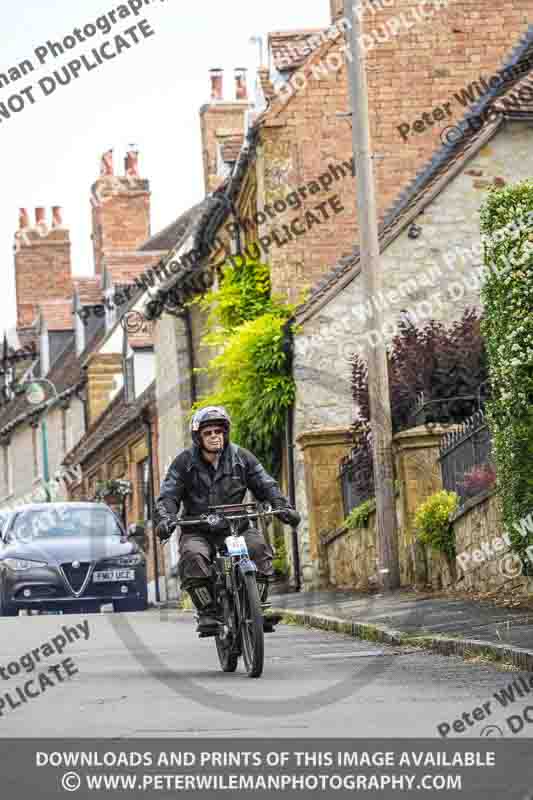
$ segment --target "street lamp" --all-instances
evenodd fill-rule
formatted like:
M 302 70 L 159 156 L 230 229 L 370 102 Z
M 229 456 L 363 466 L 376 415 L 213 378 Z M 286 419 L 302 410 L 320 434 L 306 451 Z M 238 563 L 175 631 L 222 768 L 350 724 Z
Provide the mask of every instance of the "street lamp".
M 51 387 L 53 394 L 53 398 L 47 401 L 41 421 L 41 429 L 43 456 L 43 477 L 47 498 L 47 502 L 50 502 L 50 496 L 49 485 L 50 479 L 48 449 L 48 441 L 46 419 L 46 414 L 49 408 L 59 397 L 56 387 L 53 382 L 45 378 L 33 379 L 28 385 L 25 394 L 27 400 L 30 405 L 41 405 L 45 399 L 46 395 L 40 384 L 45 383 Z

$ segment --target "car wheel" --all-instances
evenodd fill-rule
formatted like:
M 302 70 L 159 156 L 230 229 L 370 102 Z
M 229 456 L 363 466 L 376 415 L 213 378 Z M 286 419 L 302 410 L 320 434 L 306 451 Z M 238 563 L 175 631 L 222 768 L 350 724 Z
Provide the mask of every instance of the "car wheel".
M 19 615 L 19 610 L 14 606 L 10 604 L 6 601 L 4 593 L 0 587 L 0 617 L 15 617 Z

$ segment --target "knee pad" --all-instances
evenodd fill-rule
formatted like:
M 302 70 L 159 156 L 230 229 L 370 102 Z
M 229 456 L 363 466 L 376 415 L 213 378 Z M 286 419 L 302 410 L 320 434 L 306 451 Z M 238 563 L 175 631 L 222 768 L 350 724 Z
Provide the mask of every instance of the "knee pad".
M 188 592 L 195 607 L 198 611 L 202 611 L 213 606 L 214 605 L 210 582 L 209 581 L 194 579 L 184 580 L 181 587 Z
M 267 601 L 268 596 L 269 584 L 267 576 L 258 576 L 256 579 L 259 595 L 261 602 L 264 603 Z

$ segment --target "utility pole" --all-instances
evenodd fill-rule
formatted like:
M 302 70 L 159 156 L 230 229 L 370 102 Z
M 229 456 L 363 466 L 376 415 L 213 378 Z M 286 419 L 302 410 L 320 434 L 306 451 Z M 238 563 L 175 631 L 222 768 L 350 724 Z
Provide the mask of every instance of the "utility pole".
M 346 53 L 351 99 L 353 147 L 356 167 L 360 253 L 361 268 L 367 302 L 383 288 L 378 232 L 375 186 L 370 133 L 368 95 L 365 54 L 361 45 L 363 32 L 362 19 L 362 9 L 357 9 L 360 0 L 344 0 L 345 17 L 349 27 L 346 33 L 348 47 Z M 385 344 L 374 346 L 369 340 L 367 348 L 368 382 L 373 446 L 373 462 L 376 497 L 379 573 L 383 589 L 388 592 L 400 586 L 392 443 L 392 426 L 386 349 Z M 382 330 L 385 322 L 385 313 L 376 309 L 375 315 L 376 329 Z

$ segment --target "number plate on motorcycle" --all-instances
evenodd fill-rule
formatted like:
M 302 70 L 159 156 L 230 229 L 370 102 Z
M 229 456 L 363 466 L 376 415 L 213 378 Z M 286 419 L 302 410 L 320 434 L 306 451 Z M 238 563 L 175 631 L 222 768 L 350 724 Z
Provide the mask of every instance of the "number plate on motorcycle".
M 225 539 L 225 542 L 229 555 L 233 556 L 248 555 L 248 552 L 245 540 L 243 537 L 238 537 L 230 536 Z

